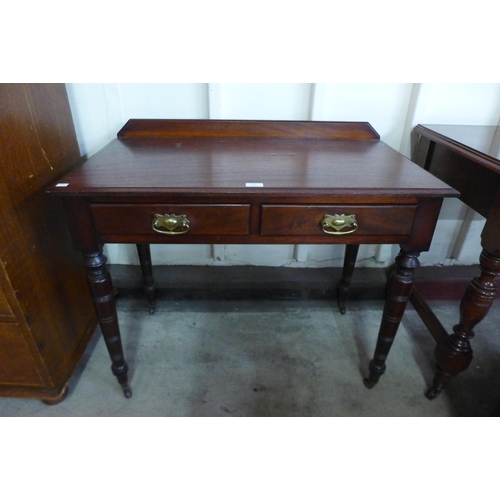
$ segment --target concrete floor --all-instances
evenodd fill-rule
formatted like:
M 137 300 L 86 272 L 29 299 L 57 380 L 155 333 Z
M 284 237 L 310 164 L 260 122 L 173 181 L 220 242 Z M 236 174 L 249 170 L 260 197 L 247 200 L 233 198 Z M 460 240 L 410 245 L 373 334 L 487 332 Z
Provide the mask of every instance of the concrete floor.
M 458 376 L 438 399 L 429 402 L 423 395 L 433 376 L 432 354 L 434 342 L 410 304 L 388 359 L 386 373 L 374 389 L 367 390 L 361 382 L 374 349 L 383 304 L 381 300 L 352 301 L 345 316 L 340 315 L 330 300 L 245 300 L 211 301 L 205 300 L 159 301 L 156 313 L 150 316 L 143 297 L 121 297 L 117 302 L 126 357 L 129 364 L 133 397 L 126 400 L 110 371 L 110 360 L 98 331 L 70 383 L 70 392 L 65 401 L 56 406 L 47 406 L 36 400 L 0 398 L 0 416 L 113 416 L 349 416 L 412 416 L 417 417 L 460 416 L 490 416 L 500 395 L 500 306 L 495 303 L 488 316 L 477 328 L 473 343 L 475 357 L 468 371 Z M 458 302 L 433 301 L 433 309 L 448 331 L 458 321 Z

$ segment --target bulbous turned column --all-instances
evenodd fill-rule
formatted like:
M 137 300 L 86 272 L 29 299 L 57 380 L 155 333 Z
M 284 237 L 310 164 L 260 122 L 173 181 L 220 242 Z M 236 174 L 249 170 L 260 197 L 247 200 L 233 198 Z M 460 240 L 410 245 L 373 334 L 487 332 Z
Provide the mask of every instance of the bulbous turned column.
M 496 278 L 500 273 L 500 252 L 490 253 L 483 250 L 480 257 L 480 276 L 473 279 L 469 284 L 460 305 L 460 322 L 453 327 L 453 333 L 445 337 L 436 345 L 435 353 L 437 372 L 432 386 L 425 395 L 429 400 L 435 399 L 448 384 L 454 376 L 467 369 L 473 357 L 473 353 L 470 341 L 474 336 L 474 327 L 485 318 L 496 296 L 497 291 Z
M 128 366 L 125 360 L 123 350 L 116 309 L 111 278 L 106 266 L 107 258 L 101 251 L 92 253 L 84 253 L 84 265 L 87 270 L 87 278 L 101 329 L 112 363 L 111 370 L 116 377 L 123 390 L 125 397 L 129 398 L 133 395 L 128 384 Z
M 374 356 L 369 365 L 369 376 L 364 381 L 366 388 L 373 388 L 377 383 L 379 379 L 386 369 L 385 362 L 391 348 L 399 326 L 401 321 L 413 287 L 415 270 L 419 267 L 418 252 L 407 252 L 402 249 L 395 260 L 395 268 L 390 278 L 387 290 L 387 295 L 383 315 L 376 346 Z

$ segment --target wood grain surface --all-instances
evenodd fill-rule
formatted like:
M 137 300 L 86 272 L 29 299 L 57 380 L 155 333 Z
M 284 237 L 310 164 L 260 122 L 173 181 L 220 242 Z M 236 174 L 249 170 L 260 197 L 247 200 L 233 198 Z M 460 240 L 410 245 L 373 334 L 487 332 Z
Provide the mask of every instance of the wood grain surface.
M 73 249 L 64 213 L 60 201 L 46 195 L 45 188 L 68 169 L 80 156 L 66 90 L 64 84 L 0 84 L 0 213 L 2 221 L 0 231 L 1 285 L 3 297 L 0 301 L 3 322 L 0 326 L 0 394 L 45 398 L 57 396 L 64 387 L 77 363 L 96 324 L 93 305 L 88 293 L 80 256 Z
M 62 196 L 104 193 L 108 194 L 199 193 L 254 193 L 274 191 L 287 192 L 313 192 L 327 190 L 332 194 L 358 193 L 363 194 L 446 196 L 456 196 L 448 186 L 379 140 L 364 141 L 299 139 L 295 140 L 265 139 L 246 140 L 240 139 L 223 140 L 209 139 L 128 138 L 114 140 L 103 149 L 67 175 L 48 191 Z M 252 187 L 253 183 L 261 183 L 264 187 Z

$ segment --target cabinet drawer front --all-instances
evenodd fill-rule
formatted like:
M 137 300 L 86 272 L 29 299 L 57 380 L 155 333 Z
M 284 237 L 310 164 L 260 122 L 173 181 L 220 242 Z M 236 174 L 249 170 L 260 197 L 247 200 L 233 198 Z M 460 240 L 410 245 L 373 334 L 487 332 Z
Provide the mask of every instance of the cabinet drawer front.
M 249 234 L 249 223 L 250 205 L 224 205 L 220 204 L 206 205 L 168 205 L 130 204 L 124 205 L 102 204 L 96 204 L 91 206 L 97 232 L 101 234 L 133 234 L 137 235 L 152 234 L 161 234 L 153 229 L 153 224 L 156 214 L 163 216 L 167 214 L 174 214 L 178 216 L 185 215 L 187 219 L 189 228 L 185 233 L 199 235 L 232 234 Z
M 262 205 L 261 234 L 266 236 L 277 235 L 323 235 L 327 238 L 336 238 L 330 234 L 326 234 L 321 227 L 321 223 L 325 215 L 343 214 L 356 216 L 357 224 L 356 235 L 409 235 L 417 205 L 385 205 L 381 206 L 363 205 L 283 205 Z M 341 233 L 338 237 L 342 237 Z

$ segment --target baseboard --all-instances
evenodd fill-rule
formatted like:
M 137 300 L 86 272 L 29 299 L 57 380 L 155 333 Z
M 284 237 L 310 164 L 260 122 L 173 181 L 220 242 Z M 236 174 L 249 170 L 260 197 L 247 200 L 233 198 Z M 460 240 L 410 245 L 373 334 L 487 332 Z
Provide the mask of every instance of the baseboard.
M 426 300 L 461 300 L 470 281 L 474 278 L 480 275 L 479 265 L 471 266 L 432 266 L 419 268 L 416 273 L 416 284 L 421 296 Z
M 336 295 L 336 288 L 341 276 L 342 268 L 310 268 L 304 269 L 277 267 L 243 266 L 154 266 L 154 273 L 158 298 L 178 300 L 193 299 L 233 300 L 242 299 L 334 299 Z M 470 280 L 479 274 L 479 266 L 433 266 L 419 268 L 416 273 L 416 282 L 421 295 L 427 300 L 460 300 Z M 388 269 L 356 268 L 349 295 L 349 300 L 382 300 L 384 296 Z M 142 293 L 142 278 L 140 266 L 118 265 L 110 265 L 114 286 L 124 294 L 133 294 Z

